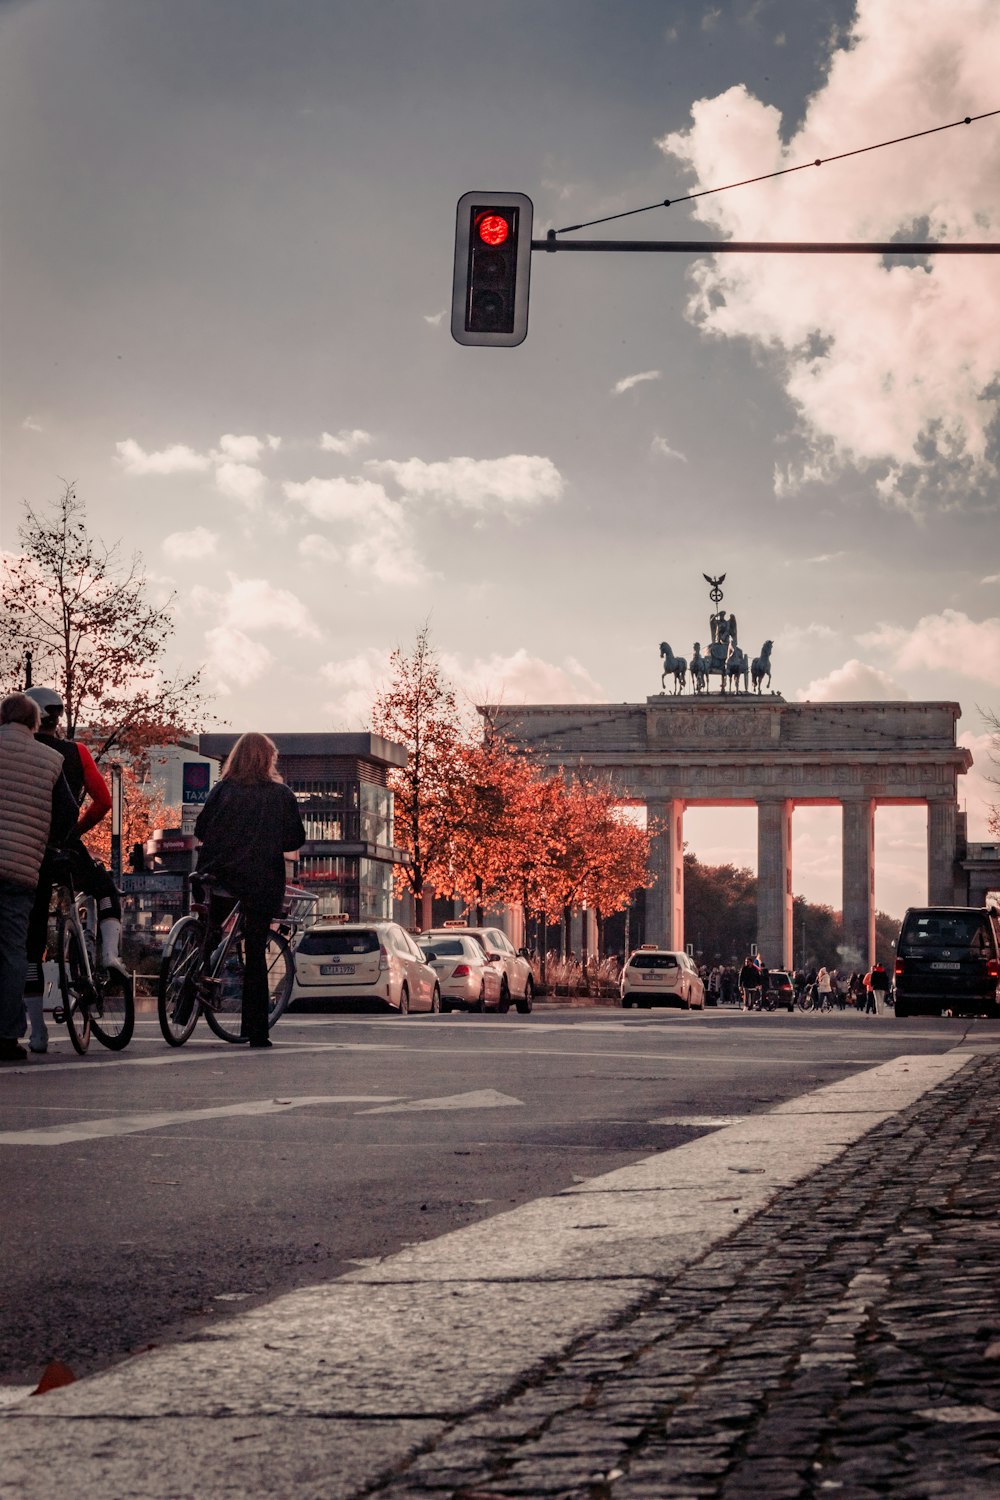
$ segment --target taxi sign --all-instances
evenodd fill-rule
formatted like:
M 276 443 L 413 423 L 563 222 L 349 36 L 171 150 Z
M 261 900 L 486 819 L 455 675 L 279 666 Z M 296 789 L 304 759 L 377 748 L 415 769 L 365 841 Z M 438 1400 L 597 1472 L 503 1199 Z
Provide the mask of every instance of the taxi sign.
M 463 928 L 468 925 L 463 919 L 447 919 L 442 923 L 442 927 L 447 928 Z

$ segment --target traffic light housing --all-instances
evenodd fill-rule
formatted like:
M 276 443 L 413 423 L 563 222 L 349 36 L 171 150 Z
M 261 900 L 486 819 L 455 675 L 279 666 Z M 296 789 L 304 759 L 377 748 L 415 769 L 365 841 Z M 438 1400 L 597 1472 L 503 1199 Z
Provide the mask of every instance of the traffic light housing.
M 459 344 L 510 347 L 520 344 L 526 336 L 527 326 L 533 206 L 527 195 L 516 193 L 469 192 L 458 201 L 452 310 L 452 335 Z

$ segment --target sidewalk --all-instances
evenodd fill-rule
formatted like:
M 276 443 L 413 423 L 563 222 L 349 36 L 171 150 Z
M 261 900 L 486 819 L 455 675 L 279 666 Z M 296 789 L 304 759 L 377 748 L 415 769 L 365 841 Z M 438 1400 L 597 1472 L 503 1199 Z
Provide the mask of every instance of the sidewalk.
M 1000 1480 L 1000 1045 L 969 1045 L 941 1056 L 899 1059 L 569 1190 L 407 1250 L 327 1285 L 289 1294 L 195 1341 L 158 1350 L 64 1390 L 21 1402 L 0 1418 L 0 1481 L 5 1499 L 145 1500 L 149 1497 L 262 1497 L 498 1500 L 540 1495 L 562 1500 L 874 1500 L 997 1500 Z
M 1000 1493 L 1000 1051 L 999 1047 L 976 1059 L 918 1103 L 879 1126 L 800 1186 L 785 1191 L 772 1205 L 613 1329 L 588 1340 L 515 1399 L 457 1431 L 379 1493 L 396 1500 L 439 1495 L 463 1500 L 542 1495 L 571 1500 L 802 1500 L 806 1497 L 995 1500 Z

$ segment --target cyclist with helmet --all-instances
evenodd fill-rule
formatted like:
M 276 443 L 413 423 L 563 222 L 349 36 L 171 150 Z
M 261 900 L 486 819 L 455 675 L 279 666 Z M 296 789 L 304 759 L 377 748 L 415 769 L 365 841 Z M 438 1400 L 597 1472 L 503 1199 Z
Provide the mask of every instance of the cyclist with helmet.
M 58 851 L 69 859 L 75 889 L 93 896 L 97 901 L 101 960 L 104 965 L 125 971 L 119 955 L 121 932 L 121 902 L 110 873 L 87 852 L 81 836 L 100 822 L 111 809 L 111 793 L 87 747 L 66 738 L 59 721 L 65 707 L 58 691 L 45 687 L 31 687 L 24 694 L 38 705 L 43 719 L 35 739 L 57 751 L 63 758 L 65 776 L 78 807 L 82 809 L 76 827 L 62 840 Z M 30 1048 L 41 1053 L 47 1049 L 47 1035 L 42 1008 L 43 983 L 41 965 L 45 952 L 52 887 L 51 855 L 45 855 L 29 923 L 27 949 L 29 963 L 25 997 L 31 1023 Z

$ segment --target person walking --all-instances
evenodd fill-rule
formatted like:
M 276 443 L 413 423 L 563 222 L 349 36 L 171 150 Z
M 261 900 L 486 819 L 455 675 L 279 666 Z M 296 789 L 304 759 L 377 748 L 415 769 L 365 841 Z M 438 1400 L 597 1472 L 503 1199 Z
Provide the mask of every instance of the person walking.
M 27 948 L 28 925 L 46 846 L 50 838 L 60 839 L 76 824 L 77 808 L 63 773 L 63 762 L 59 754 L 34 739 L 41 719 L 37 705 L 23 693 L 8 694 L 0 704 L 0 1061 L 21 1061 L 28 1055 L 19 1040 L 26 1028 L 24 988 L 28 965 Z
M 252 1048 L 271 1047 L 268 1031 L 268 991 L 265 953 L 270 922 L 282 909 L 285 887 L 285 854 L 297 851 L 306 840 L 305 830 L 294 795 L 277 772 L 277 748 L 267 735 L 250 731 L 238 737 L 196 821 L 194 833 L 201 842 L 196 871 L 219 882 L 221 889 L 213 891 L 210 906 L 210 926 L 217 931 L 238 899 L 244 916 L 245 968 L 242 1007 L 242 1032 Z
M 870 992 L 873 1002 L 875 1014 L 881 1015 L 885 1013 L 887 995 L 889 987 L 889 979 L 886 969 L 877 959 L 872 967 L 870 978 L 871 987 Z
M 832 1010 L 831 1000 L 832 984 L 830 973 L 825 966 L 821 966 L 817 973 L 816 984 L 818 995 L 818 1010 Z
M 868 1014 L 876 1014 L 876 1008 L 874 994 L 872 988 L 872 972 L 870 968 L 864 975 L 862 979 L 862 983 L 865 999 L 865 1003 L 863 1009 L 863 1013 Z
M 741 1009 L 745 1011 L 752 1009 L 754 999 L 759 993 L 760 978 L 759 971 L 749 955 L 745 958 L 739 973 L 738 983 L 741 996 Z

